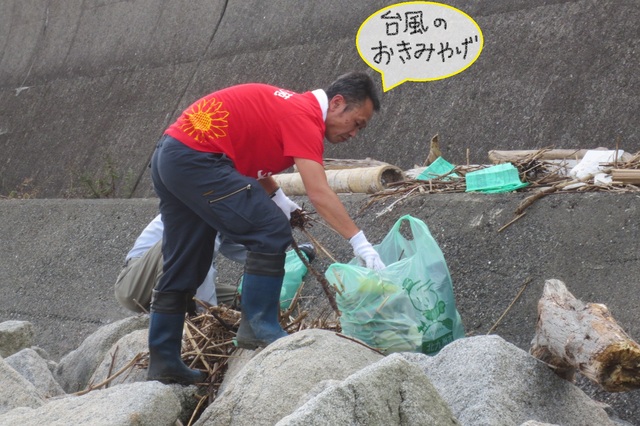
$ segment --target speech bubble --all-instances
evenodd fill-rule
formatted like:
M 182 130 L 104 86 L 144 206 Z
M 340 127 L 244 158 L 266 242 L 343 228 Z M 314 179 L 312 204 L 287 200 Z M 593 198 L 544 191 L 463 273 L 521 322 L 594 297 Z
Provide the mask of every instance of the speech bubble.
M 479 56 L 484 44 L 484 39 L 479 26 L 470 16 L 456 8 L 440 3 L 420 1 L 399 3 L 383 8 L 368 17 L 359 28 L 356 38 L 356 45 L 361 58 L 372 68 L 382 74 L 383 89 L 385 92 L 407 81 L 422 82 L 444 79 L 460 73 L 472 65 Z

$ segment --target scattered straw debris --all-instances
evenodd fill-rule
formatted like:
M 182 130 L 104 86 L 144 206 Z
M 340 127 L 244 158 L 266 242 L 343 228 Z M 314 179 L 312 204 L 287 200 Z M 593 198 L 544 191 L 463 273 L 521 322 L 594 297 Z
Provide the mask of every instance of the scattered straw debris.
M 207 388 L 206 403 L 202 403 L 202 410 L 215 400 L 227 369 L 229 360 L 236 355 L 237 349 L 233 343 L 240 321 L 241 313 L 223 305 L 207 307 L 205 312 L 195 317 L 188 319 L 185 324 L 185 334 L 183 352 L 183 360 L 191 367 L 207 372 L 208 376 L 205 384 Z M 298 302 L 301 286 L 288 309 L 281 312 L 280 321 L 282 328 L 290 334 L 307 328 L 318 328 L 338 332 L 342 331 L 338 322 L 330 320 L 328 315 L 314 320 L 309 320 L 307 311 L 299 311 Z
M 518 206 L 513 220 L 501 228 L 500 231 L 524 216 L 526 208 L 544 196 L 554 193 L 588 192 L 601 191 L 620 193 L 625 192 L 640 192 L 640 186 L 630 183 L 631 169 L 640 170 L 640 151 L 624 161 L 617 158 L 615 162 L 608 164 L 602 164 L 603 172 L 609 173 L 613 170 L 618 171 L 618 175 L 625 178 L 607 184 L 595 183 L 592 175 L 582 179 L 574 179 L 568 174 L 570 158 L 547 160 L 544 155 L 552 149 L 544 148 L 510 162 L 518 169 L 520 181 L 530 184 L 516 191 L 524 193 L 529 192 L 533 193 Z M 486 168 L 493 165 L 462 165 L 454 168 L 451 172 L 429 180 L 420 180 L 409 178 L 403 181 L 389 184 L 387 189 L 371 195 L 368 203 L 361 209 L 361 213 L 375 203 L 393 196 L 394 201 L 377 215 L 382 215 L 390 211 L 398 204 L 414 196 L 422 194 L 453 193 L 466 192 L 465 177 L 467 173 Z M 459 178 L 448 177 L 455 173 Z

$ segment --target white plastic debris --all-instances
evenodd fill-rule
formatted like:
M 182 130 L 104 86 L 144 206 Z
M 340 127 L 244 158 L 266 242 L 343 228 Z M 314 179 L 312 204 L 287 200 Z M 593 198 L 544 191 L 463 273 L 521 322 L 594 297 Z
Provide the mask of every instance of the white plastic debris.
M 572 178 L 581 180 L 587 178 L 591 175 L 595 175 L 603 171 L 602 163 L 613 163 L 616 159 L 620 159 L 625 152 L 622 150 L 588 150 L 582 159 L 569 173 Z
M 594 176 L 594 184 L 597 185 L 606 186 L 611 184 L 613 180 L 611 175 L 609 174 L 603 173 L 599 173 Z

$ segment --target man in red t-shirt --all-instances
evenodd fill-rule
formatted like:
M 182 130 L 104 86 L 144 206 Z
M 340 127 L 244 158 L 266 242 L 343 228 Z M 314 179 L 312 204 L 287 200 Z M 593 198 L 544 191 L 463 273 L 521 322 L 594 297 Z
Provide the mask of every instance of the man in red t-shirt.
M 206 275 L 214 253 L 213 241 L 219 232 L 248 248 L 241 299 L 242 318 L 236 338 L 238 347 L 252 349 L 263 347 L 287 334 L 278 323 L 279 298 L 284 274 L 285 251 L 292 242 L 290 214 L 300 207 L 283 193 L 272 176 L 295 164 L 301 176 L 308 198 L 320 216 L 352 245 L 355 254 L 365 266 L 377 270 L 384 267 L 380 257 L 351 218 L 339 198 L 328 184 L 323 164 L 324 138 L 332 143 L 346 142 L 366 126 L 375 111 L 379 110 L 379 100 L 372 80 L 366 73 L 349 73 L 340 77 L 325 90 L 299 93 L 263 84 L 247 84 L 230 87 L 207 95 L 189 106 L 167 130 L 159 142 L 152 158 L 152 177 L 164 223 L 163 247 L 164 273 L 153 293 L 149 334 L 150 353 L 148 379 L 189 384 L 205 380 L 204 373 L 190 369 L 181 361 L 180 352 L 184 317 L 189 301 Z

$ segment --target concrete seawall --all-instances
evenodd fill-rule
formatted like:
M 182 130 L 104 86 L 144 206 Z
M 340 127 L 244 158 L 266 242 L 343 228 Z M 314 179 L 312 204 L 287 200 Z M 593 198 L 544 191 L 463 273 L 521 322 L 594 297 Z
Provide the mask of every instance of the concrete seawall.
M 7 0 L 0 3 L 0 143 L 3 159 L 0 163 L 0 195 L 23 191 L 40 198 L 153 196 L 146 166 L 159 136 L 180 111 L 203 94 L 239 82 L 260 81 L 302 91 L 325 86 L 338 75 L 350 70 L 369 70 L 379 83 L 380 75 L 367 67 L 356 51 L 355 36 L 361 23 L 372 13 L 394 2 L 374 1 L 303 1 L 139 0 L 123 1 L 71 0 L 62 2 Z M 383 109 L 355 142 L 327 148 L 327 157 L 374 158 L 406 169 L 425 161 L 431 136 L 440 133 L 444 157 L 455 163 L 485 163 L 490 149 L 576 148 L 619 147 L 630 152 L 640 151 L 637 119 L 640 114 L 639 74 L 640 9 L 636 0 L 554 0 L 478 2 L 455 0 L 446 3 L 467 13 L 479 24 L 486 42 L 480 58 L 469 69 L 453 77 L 428 83 L 406 83 L 382 95 Z

